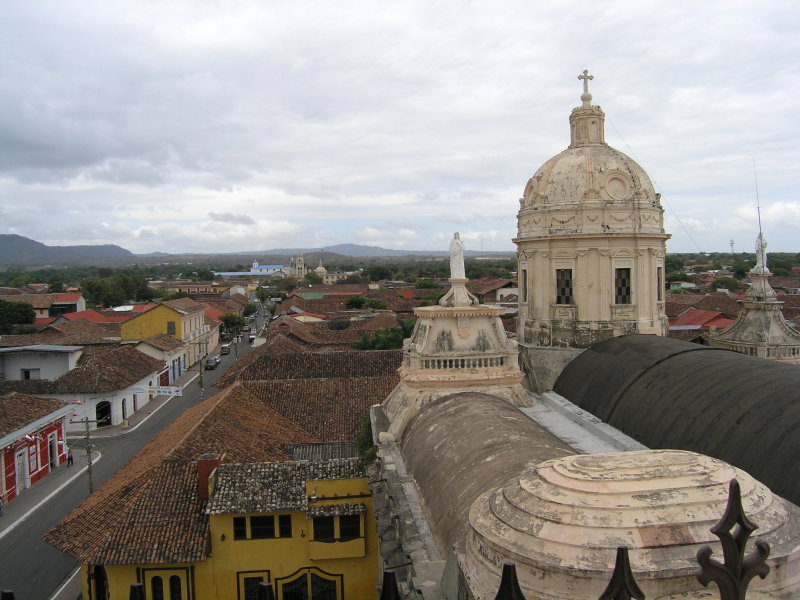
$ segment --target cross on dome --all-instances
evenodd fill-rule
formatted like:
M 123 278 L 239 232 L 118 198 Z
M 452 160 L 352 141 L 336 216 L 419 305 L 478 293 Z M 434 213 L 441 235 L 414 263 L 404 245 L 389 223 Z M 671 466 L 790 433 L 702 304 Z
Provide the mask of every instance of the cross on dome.
M 592 97 L 588 90 L 588 81 L 594 79 L 594 75 L 589 75 L 588 70 L 589 69 L 585 69 L 582 74 L 578 76 L 578 79 L 583 81 L 583 94 L 581 95 L 581 99 L 584 107 L 590 107 L 590 104 Z

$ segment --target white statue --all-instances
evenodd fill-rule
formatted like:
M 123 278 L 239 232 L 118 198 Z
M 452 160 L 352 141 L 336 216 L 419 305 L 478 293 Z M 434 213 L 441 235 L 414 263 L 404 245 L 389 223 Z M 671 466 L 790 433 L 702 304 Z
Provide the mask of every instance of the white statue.
M 767 257 L 766 250 L 767 244 L 761 232 L 759 232 L 756 241 L 755 251 L 756 257 L 756 264 L 752 271 L 758 273 L 769 273 L 767 266 Z
M 457 231 L 449 247 L 450 261 L 451 279 L 465 279 L 464 252 L 464 245 Z

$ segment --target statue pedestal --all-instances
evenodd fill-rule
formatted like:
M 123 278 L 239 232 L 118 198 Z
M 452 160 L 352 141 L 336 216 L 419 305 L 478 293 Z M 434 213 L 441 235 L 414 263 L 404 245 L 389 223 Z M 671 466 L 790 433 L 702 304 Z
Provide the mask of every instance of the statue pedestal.
M 480 303 L 478 299 L 466 289 L 466 283 L 470 280 L 464 279 L 450 278 L 451 288 L 439 301 L 439 306 L 452 307 L 458 307 L 479 306 Z

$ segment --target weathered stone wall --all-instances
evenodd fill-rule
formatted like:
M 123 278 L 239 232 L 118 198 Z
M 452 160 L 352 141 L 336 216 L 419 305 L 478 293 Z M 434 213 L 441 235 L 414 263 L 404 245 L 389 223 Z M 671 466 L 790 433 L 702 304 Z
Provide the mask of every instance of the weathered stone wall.
M 582 353 L 585 349 L 577 348 L 549 347 L 536 346 L 520 342 L 519 346 L 520 352 L 520 366 L 525 376 L 523 380 L 523 386 L 535 393 L 540 394 L 552 389 L 555 382 L 566 365 Z

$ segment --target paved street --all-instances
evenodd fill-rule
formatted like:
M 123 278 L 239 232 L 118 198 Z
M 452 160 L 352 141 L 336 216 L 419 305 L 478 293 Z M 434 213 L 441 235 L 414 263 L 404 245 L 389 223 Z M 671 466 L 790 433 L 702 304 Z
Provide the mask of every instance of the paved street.
M 16 600 L 44 600 L 49 598 L 76 569 L 76 561 L 54 549 L 41 540 L 45 533 L 88 496 L 88 477 L 85 471 L 87 462 L 84 439 L 70 439 L 69 443 L 73 449 L 74 463 L 72 467 L 62 466 L 6 506 L 4 515 L 0 517 L 0 589 L 14 591 Z M 196 365 L 179 380 L 184 387 L 182 397 L 158 397 L 131 418 L 127 430 L 117 427 L 104 429 L 92 434 L 96 462 L 93 466 L 93 477 L 95 489 L 122 466 L 140 449 L 187 408 L 201 401 L 197 367 Z M 222 362 L 217 369 L 202 372 L 207 397 L 215 393 L 214 383 L 234 362 L 234 353 L 222 357 Z M 246 341 L 237 346 L 240 359 L 252 349 Z M 74 476 L 83 469 L 82 475 Z M 213 354 L 219 354 L 218 347 Z

